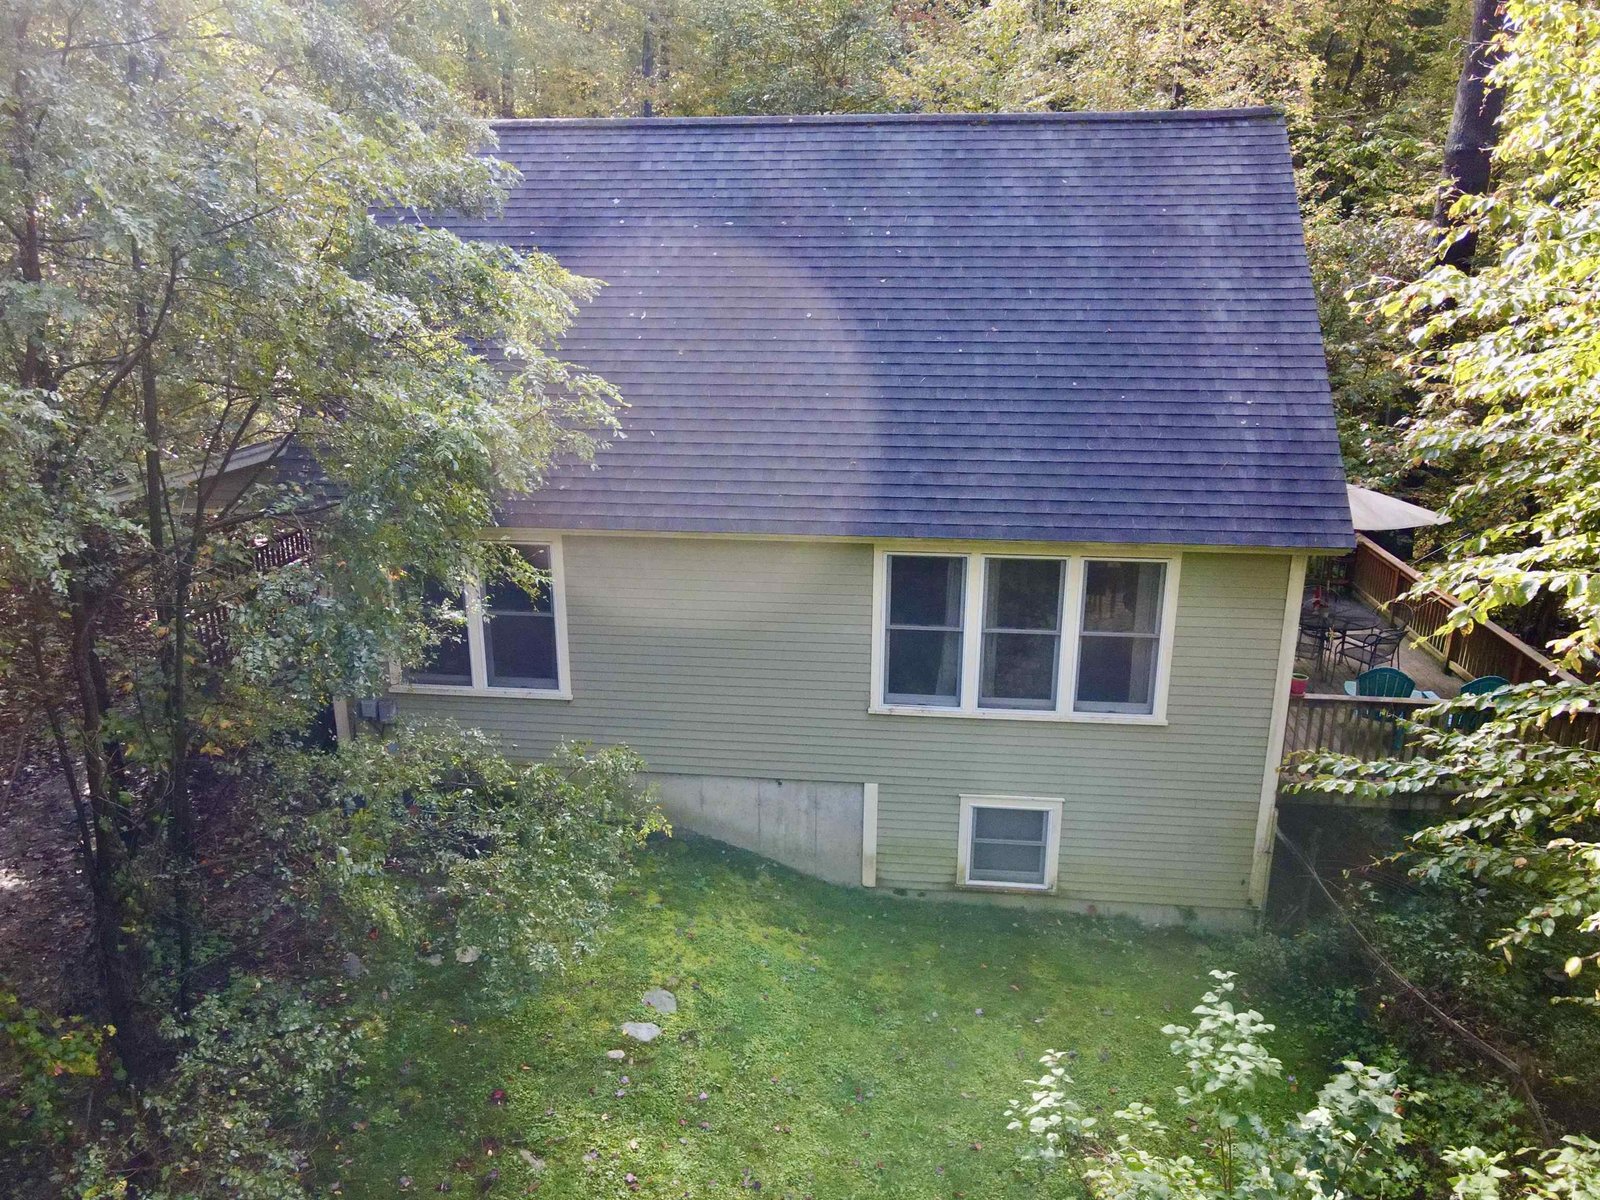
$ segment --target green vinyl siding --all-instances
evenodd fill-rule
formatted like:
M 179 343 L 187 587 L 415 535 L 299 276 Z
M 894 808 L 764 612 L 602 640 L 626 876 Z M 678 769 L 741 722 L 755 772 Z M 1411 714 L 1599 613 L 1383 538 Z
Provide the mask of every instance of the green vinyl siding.
M 565 535 L 564 545 L 572 701 L 466 696 L 400 696 L 404 712 L 451 718 L 499 734 L 520 756 L 539 757 L 561 738 L 628 743 L 642 754 L 653 772 L 706 776 L 879 783 L 878 886 L 947 891 L 955 886 L 960 793 L 1063 797 L 1058 896 L 1081 903 L 1236 910 L 1246 905 L 1291 559 L 1287 554 L 1183 553 L 1166 725 L 869 714 L 873 549 L 865 544 L 731 539 Z

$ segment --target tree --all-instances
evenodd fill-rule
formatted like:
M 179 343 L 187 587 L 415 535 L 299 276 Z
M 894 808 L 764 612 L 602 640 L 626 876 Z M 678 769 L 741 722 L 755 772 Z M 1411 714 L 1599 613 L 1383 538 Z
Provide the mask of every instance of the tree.
M 1322 69 L 1310 39 L 1322 22 L 1323 0 L 1162 0 L 1074 0 L 1063 15 L 1063 49 L 1069 62 L 1070 107 L 1095 110 L 1230 107 L 1276 103 L 1295 115 L 1306 111 Z
M 1438 198 L 1433 219 L 1443 232 L 1439 259 L 1446 264 L 1463 270 L 1471 264 L 1478 236 L 1470 225 L 1457 231 L 1452 220 L 1454 202 L 1464 195 L 1481 195 L 1489 189 L 1492 158 L 1504 96 L 1494 69 L 1502 56 L 1509 12 L 1506 0 L 1473 0 L 1471 23 L 1444 152 L 1445 185 Z
M 1032 0 L 996 0 L 967 9 L 936 5 L 910 26 L 910 50 L 902 62 L 890 70 L 885 83 L 889 100 L 902 107 L 932 112 L 1005 112 L 1049 110 L 1066 98 L 1068 83 L 1059 64 L 1058 31 L 1045 28 L 1036 18 Z
M 672 75 L 660 89 L 663 111 L 684 115 L 857 112 L 882 110 L 885 71 L 899 49 L 901 37 L 889 0 L 699 0 L 679 10 L 676 25 L 662 36 L 671 56 Z
M 91 893 L 102 991 L 129 1069 L 152 1069 L 152 1006 L 187 1003 L 195 970 L 195 766 L 337 694 L 365 694 L 417 635 L 419 579 L 517 567 L 473 535 L 490 521 L 495 491 L 533 487 L 556 454 L 587 455 L 608 426 L 612 393 L 600 380 L 565 366 L 549 352 L 589 286 L 546 257 L 458 239 L 419 220 L 375 216 L 493 208 L 501 192 L 487 131 L 441 86 L 360 26 L 358 9 L 256 0 L 128 0 L 85 7 L 62 0 L 27 0 L 8 11 L 0 99 L 0 207 L 8 269 L 0 300 L 0 568 L 8 603 L 0 663 L 53 729 Z M 295 637 L 221 667 L 198 649 L 192 623 L 222 595 L 268 597 Z M 253 565 L 250 540 L 315 519 L 320 556 L 270 580 Z M 312 453 L 326 484 L 314 494 L 274 470 L 291 444 Z M 276 446 L 223 502 L 215 482 L 246 447 Z M 165 928 L 177 946 L 166 998 L 149 975 L 152 936 Z
M 397 51 L 454 89 L 476 112 L 489 117 L 638 115 L 648 95 L 645 44 L 649 30 L 669 12 L 669 0 L 441 0 L 437 3 L 394 7 L 372 4 L 366 11 L 366 24 L 388 38 Z
M 1492 514 L 1485 532 L 1428 575 L 1418 587 L 1445 589 L 1463 601 L 1450 620 L 1457 627 L 1545 598 L 1558 606 L 1567 630 L 1548 646 L 1566 665 L 1591 673 L 1600 658 L 1600 317 L 1600 9 L 1574 0 L 1515 0 L 1505 8 L 1512 34 L 1489 82 L 1506 92 L 1495 191 L 1458 199 L 1453 214 L 1488 234 L 1491 249 L 1470 276 L 1447 261 L 1383 302 L 1382 312 L 1411 331 L 1416 350 L 1405 363 L 1425 395 L 1406 445 L 1420 460 L 1460 479 L 1451 504 Z M 1574 977 L 1573 1000 L 1600 956 L 1600 751 L 1548 735 L 1600 710 L 1600 688 L 1591 683 L 1540 683 L 1459 705 L 1480 715 L 1418 734 L 1412 761 L 1367 764 L 1330 758 L 1308 767 L 1314 787 L 1340 792 L 1447 791 L 1460 795 L 1454 815 L 1414 838 L 1418 872 L 1472 890 L 1490 888 L 1519 914 L 1497 933 L 1496 944 Z M 1587 1000 L 1600 1005 L 1600 987 Z

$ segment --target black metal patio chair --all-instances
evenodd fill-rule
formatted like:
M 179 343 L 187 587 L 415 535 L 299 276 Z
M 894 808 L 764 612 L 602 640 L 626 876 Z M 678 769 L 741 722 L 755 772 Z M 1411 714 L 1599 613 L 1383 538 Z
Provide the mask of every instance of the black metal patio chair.
M 1360 634 L 1348 634 L 1342 639 L 1337 652 L 1340 659 L 1365 672 L 1377 667 L 1392 665 L 1408 633 L 1406 629 L 1380 629 Z

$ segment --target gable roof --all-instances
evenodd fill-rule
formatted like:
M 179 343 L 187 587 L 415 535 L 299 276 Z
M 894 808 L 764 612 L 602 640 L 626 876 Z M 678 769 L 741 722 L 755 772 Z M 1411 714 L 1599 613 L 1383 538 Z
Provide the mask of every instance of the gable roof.
M 547 528 L 1331 548 L 1352 545 L 1350 518 L 1284 124 L 1272 110 L 1173 113 L 513 121 L 497 123 L 500 156 L 522 172 L 501 216 L 443 221 L 462 234 L 552 252 L 565 266 L 609 285 L 583 311 L 561 352 L 620 387 L 624 435 L 590 468 L 559 469 L 542 492 L 505 502 L 504 523 Z

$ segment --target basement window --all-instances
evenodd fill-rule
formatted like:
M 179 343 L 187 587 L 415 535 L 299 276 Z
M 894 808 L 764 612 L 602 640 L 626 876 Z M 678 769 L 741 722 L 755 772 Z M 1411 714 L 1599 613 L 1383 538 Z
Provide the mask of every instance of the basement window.
M 1058 798 L 995 796 L 961 796 L 958 877 L 962 885 L 967 887 L 1049 891 L 1056 886 L 1062 800 Z

